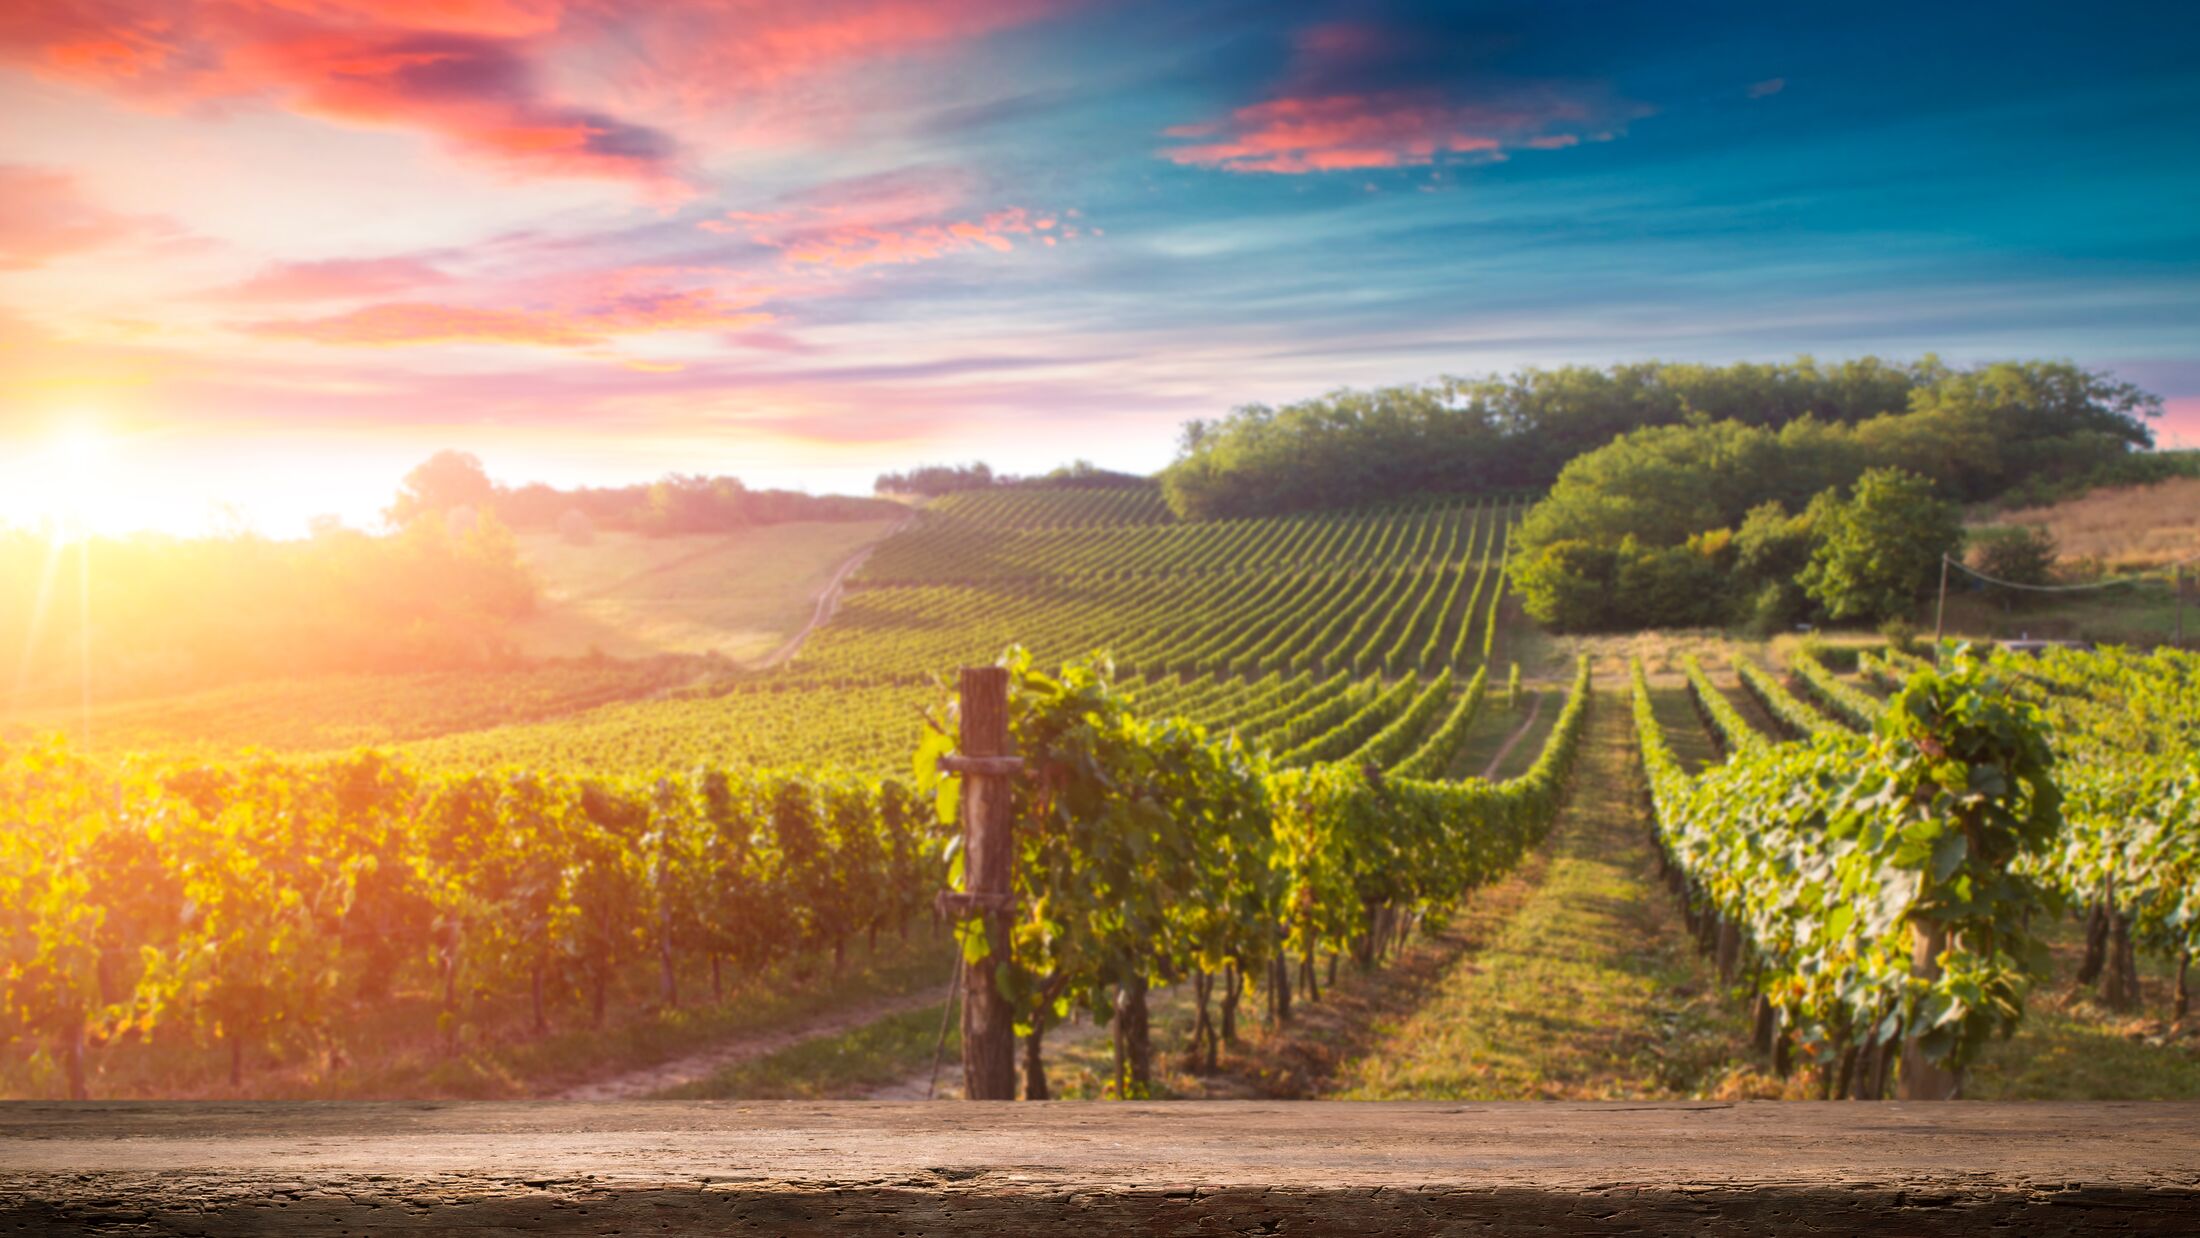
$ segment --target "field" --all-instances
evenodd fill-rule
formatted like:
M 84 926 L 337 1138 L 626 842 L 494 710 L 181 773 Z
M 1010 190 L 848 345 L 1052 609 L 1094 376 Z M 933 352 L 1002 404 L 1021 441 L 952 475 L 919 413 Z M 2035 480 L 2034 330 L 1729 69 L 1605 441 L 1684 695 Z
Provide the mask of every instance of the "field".
M 847 561 L 893 528 L 886 521 L 802 522 L 764 525 L 729 534 L 658 537 L 603 531 L 577 546 L 552 533 L 522 536 L 522 557 L 544 587 L 541 609 L 517 634 L 522 653 L 537 657 L 568 658 L 598 654 L 624 658 L 669 654 L 716 654 L 744 663 L 767 658 L 810 621 L 817 597 Z
M 1997 517 L 1997 523 L 2036 526 L 2052 533 L 2064 561 L 2089 562 L 2112 571 L 2141 570 L 2200 555 L 2200 477 L 2182 477 L 2146 486 L 2101 489 L 2048 507 L 2004 512 Z
M 1024 489 L 942 499 L 861 562 L 830 618 L 769 670 L 708 658 L 583 658 L 467 674 L 283 682 L 97 708 L 69 711 L 10 719 L 1 733 L 0 800 L 25 827 L 0 836 L 9 1095 L 268 1096 L 923 1095 L 956 946 L 930 909 L 947 872 L 942 673 L 1024 647 L 1013 706 L 1033 789 L 1021 797 L 1017 902 L 1030 912 L 1003 961 L 1036 981 L 1026 1011 L 1056 1095 L 1436 1097 L 1871 1096 L 1960 1068 L 1980 1095 L 2200 1094 L 2200 1063 L 2173 1005 L 2194 922 L 2196 800 L 2189 783 L 2200 669 L 2188 655 L 2111 653 L 1996 663 L 1941 680 L 1877 645 L 1736 644 L 1715 633 L 1554 641 L 1517 620 L 1500 565 L 1519 502 L 1494 496 L 1279 518 L 1177 523 L 1147 490 Z M 1911 678 L 1941 694 L 2008 692 L 2041 710 L 2067 824 L 2028 836 L 2033 752 L 1994 749 L 2010 778 L 1960 849 L 1931 841 L 1902 808 L 1845 799 L 1841 772 L 1870 768 L 1927 795 L 1942 774 L 1869 737 L 1890 695 Z M 546 547 L 568 600 L 595 598 L 627 633 L 734 628 L 728 585 L 757 547 Z M 863 539 L 844 528 L 770 579 L 783 633 Z M 1903 844 L 1827 851 L 1824 821 L 1837 819 Z M 1913 970 L 1911 933 L 1940 923 L 1939 975 Z M 1967 942 L 2028 943 L 2045 968 Z M 1932 892 L 1960 881 L 1972 899 L 1954 910 Z M 1931 1027 L 1921 1066 L 1894 1065 Z M 1837 873 L 1841 898 L 1795 876 Z

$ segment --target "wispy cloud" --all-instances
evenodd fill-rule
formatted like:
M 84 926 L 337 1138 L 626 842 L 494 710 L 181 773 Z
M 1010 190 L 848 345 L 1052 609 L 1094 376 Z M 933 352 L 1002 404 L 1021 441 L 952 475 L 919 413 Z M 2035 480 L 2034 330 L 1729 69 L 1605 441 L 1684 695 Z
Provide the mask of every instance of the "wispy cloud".
M 154 0 L 126 5 L 70 3 L 11 6 L 16 19 L 0 24 L 0 54 L 55 76 L 152 108 L 250 101 L 349 124 L 431 133 L 458 154 L 519 175 L 613 179 L 641 184 L 658 193 L 673 192 L 679 181 L 677 144 L 667 133 L 555 97 L 544 85 L 541 51 L 564 17 L 560 3 L 522 0 L 460 0 L 449 5 L 413 0 Z
M 184 232 L 172 221 L 157 215 L 128 214 L 109 211 L 86 197 L 73 174 L 53 168 L 0 164 L 0 270 L 36 268 L 59 258 L 116 245 L 180 239 Z
M 374 297 L 450 282 L 452 277 L 428 262 L 412 256 L 370 259 L 336 259 L 275 264 L 242 281 L 207 293 L 207 299 L 244 302 L 288 302 L 334 300 Z
M 971 190 L 964 176 L 940 169 L 915 169 L 821 186 L 767 210 L 732 211 L 700 223 L 703 230 L 739 236 L 779 252 L 787 264 L 845 271 L 873 266 L 921 263 L 972 251 L 1011 252 L 1020 242 L 1051 246 L 1089 234 L 1076 210 L 1053 212 L 1018 206 L 978 209 L 966 204 Z
M 427 133 L 463 159 L 519 177 L 582 178 L 628 182 L 659 198 L 679 197 L 696 179 L 675 126 L 708 124 L 707 136 L 722 143 L 732 105 L 747 116 L 813 107 L 801 84 L 855 66 L 947 47 L 1033 20 L 1060 7 L 1052 0 L 679 0 L 630 6 L 568 0 L 59 0 L 10 4 L 0 16 L 0 59 L 151 108 L 257 105 L 342 123 Z M 584 82 L 593 99 L 574 97 Z
M 1630 120 L 1649 114 L 1647 107 L 1614 99 L 1602 87 L 1560 82 L 1462 82 L 1431 56 L 1413 30 L 1366 23 L 1331 23 L 1303 29 L 1295 38 L 1291 63 L 1269 97 L 1235 108 L 1223 117 L 1168 128 L 1163 135 L 1180 142 L 1159 152 L 1172 163 L 1244 173 L 1294 174 L 1421 166 L 1456 160 L 1501 160 L 1509 149 L 1552 150 L 1611 138 Z
M 604 345 L 616 337 L 686 331 L 737 331 L 768 324 L 774 316 L 755 308 L 754 303 L 729 300 L 709 291 L 670 290 L 624 295 L 573 308 L 514 308 L 421 302 L 385 302 L 318 318 L 264 320 L 243 325 L 252 334 L 333 345 L 390 347 L 438 344 L 499 344 L 574 349 Z

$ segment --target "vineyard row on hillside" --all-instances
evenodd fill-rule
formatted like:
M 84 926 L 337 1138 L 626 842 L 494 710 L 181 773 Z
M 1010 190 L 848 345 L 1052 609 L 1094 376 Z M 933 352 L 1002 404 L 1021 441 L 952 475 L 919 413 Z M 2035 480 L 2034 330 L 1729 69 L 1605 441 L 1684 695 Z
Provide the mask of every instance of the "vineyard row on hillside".
M 1734 664 L 1742 686 L 1791 741 L 1763 737 L 1691 657 L 1684 662 L 1689 695 L 1726 761 L 1691 777 L 1672 753 L 1639 663 L 1635 668 L 1635 717 L 1662 857 L 1695 927 L 1728 976 L 1746 977 L 1759 998 L 1759 1040 L 1781 1066 L 1815 1064 L 1825 1095 L 1879 1096 L 1895 1081 L 1910 1095 L 1944 1095 L 1987 1042 L 2012 1030 L 2042 969 L 2041 923 L 2060 906 L 2089 906 L 2089 951 L 2080 982 L 2105 972 L 2104 997 L 2127 1008 L 2136 999 L 2135 949 L 2156 951 L 2177 964 L 2173 1018 L 2186 1014 L 2185 975 L 2200 932 L 2200 659 L 2166 650 L 2147 655 L 2116 651 L 2041 656 L 1948 654 L 1946 670 L 1889 650 L 1860 660 L 1860 676 L 1893 690 L 1887 701 L 1841 679 L 1806 652 L 1792 660 L 1787 683 L 1744 657 Z
M 646 966 L 662 977 L 664 1002 L 678 1002 L 677 978 L 697 956 L 751 971 L 796 949 L 841 948 L 850 937 L 908 923 L 940 887 L 943 835 L 928 797 L 913 796 L 902 782 L 801 772 L 701 770 L 603 778 L 551 765 L 434 773 L 371 752 L 333 760 L 104 764 L 54 743 L 0 752 L 0 810 L 20 827 L 0 834 L 0 1021 L 82 1094 L 86 1053 L 108 1041 L 155 1037 L 221 1045 L 241 1072 L 247 1046 L 321 1044 L 348 1008 L 402 982 L 444 993 L 444 1027 L 455 1034 L 477 994 L 529 992 L 538 1024 L 576 996 L 599 1018 L 615 971 Z M 1242 772 L 1243 807 L 1261 822 L 1252 845 L 1325 890 L 1361 859 L 1332 852 L 1367 847 L 1377 804 L 1389 830 L 1433 830 L 1413 890 L 1435 892 L 1517 846 L 1481 836 L 1528 830 L 1558 777 L 1548 764 L 1503 787 L 1381 778 L 1354 758 L 1438 764 L 1422 751 L 1422 729 L 1459 715 L 1447 680 L 1416 691 L 1412 725 L 1355 723 L 1338 775 L 1274 770 L 1237 738 L 1175 721 L 1151 724 L 1184 769 L 1228 764 Z M 1221 688 L 1211 705 L 1219 711 L 1283 717 L 1304 695 L 1350 688 L 1305 677 Z M 1206 823 L 1180 799 L 1168 831 L 1196 849 L 1207 844 Z M 1128 720 L 1128 702 L 1092 670 L 1076 670 L 1097 697 Z M 1329 931 L 1365 908 L 1356 898 L 1303 932 Z M 1155 940 L 1157 965 L 1173 967 L 1173 941 Z M 1269 920 L 1304 902 L 1260 904 Z M 1062 907 L 1054 891 L 1037 892 L 1033 906 Z

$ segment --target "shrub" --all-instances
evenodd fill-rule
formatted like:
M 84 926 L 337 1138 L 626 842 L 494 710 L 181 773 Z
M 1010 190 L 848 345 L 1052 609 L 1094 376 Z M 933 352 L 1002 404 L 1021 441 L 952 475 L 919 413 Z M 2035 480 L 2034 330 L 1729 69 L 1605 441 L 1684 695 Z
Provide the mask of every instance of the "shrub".
M 2033 525 L 1993 526 L 1972 532 L 1967 555 L 1969 565 L 1984 575 L 2019 585 L 2045 585 L 2052 582 L 2059 549 L 2053 534 L 2044 527 Z
M 1914 656 L 1917 651 L 1917 630 L 1914 624 L 1902 616 L 1895 616 L 1887 619 L 1878 626 L 1878 632 L 1886 641 L 1889 647 L 1900 653 Z

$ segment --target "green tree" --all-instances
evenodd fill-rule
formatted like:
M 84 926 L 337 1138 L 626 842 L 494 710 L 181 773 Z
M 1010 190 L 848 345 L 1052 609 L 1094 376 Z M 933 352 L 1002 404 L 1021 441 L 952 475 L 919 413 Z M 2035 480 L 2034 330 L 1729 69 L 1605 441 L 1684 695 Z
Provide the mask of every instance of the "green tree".
M 1595 631 L 1608 625 L 1614 613 L 1617 551 L 1578 538 L 1549 543 L 1519 556 L 1512 570 L 1512 580 L 1527 615 L 1559 631 Z
M 481 461 L 473 454 L 452 450 L 438 452 L 406 475 L 391 506 L 384 511 L 391 526 L 405 527 L 424 514 L 442 514 L 463 506 L 484 511 L 495 496 L 495 488 L 487 476 Z
M 2046 527 L 2031 525 L 1990 526 L 1972 533 L 1966 556 L 1968 563 L 1977 571 L 1996 580 L 2018 585 L 2043 586 L 2052 582 L 2060 549 L 2053 535 Z M 2019 590 L 1997 590 L 2004 609 L 2010 609 L 2040 596 Z
M 2049 529 L 2034 525 L 1990 526 L 1973 533 L 1967 556 L 1970 565 L 1989 576 L 2016 584 L 2043 585 L 2051 583 L 2060 548 Z
M 1864 473 L 1847 499 L 1830 490 L 1814 501 L 1806 515 L 1817 531 L 1817 544 L 1800 582 L 1831 618 L 1881 620 L 1904 613 L 1929 586 L 1943 556 L 1954 553 L 1963 539 L 1959 511 L 1954 504 L 1935 498 L 1931 481 L 1900 469 L 1880 468 Z
M 1815 542 L 1812 522 L 1805 513 L 1792 514 L 1776 499 L 1752 507 L 1734 533 L 1731 544 L 1734 595 L 1745 602 L 1745 620 L 1756 631 L 1768 634 L 1810 620 L 1816 608 L 1798 580 L 1809 563 Z

